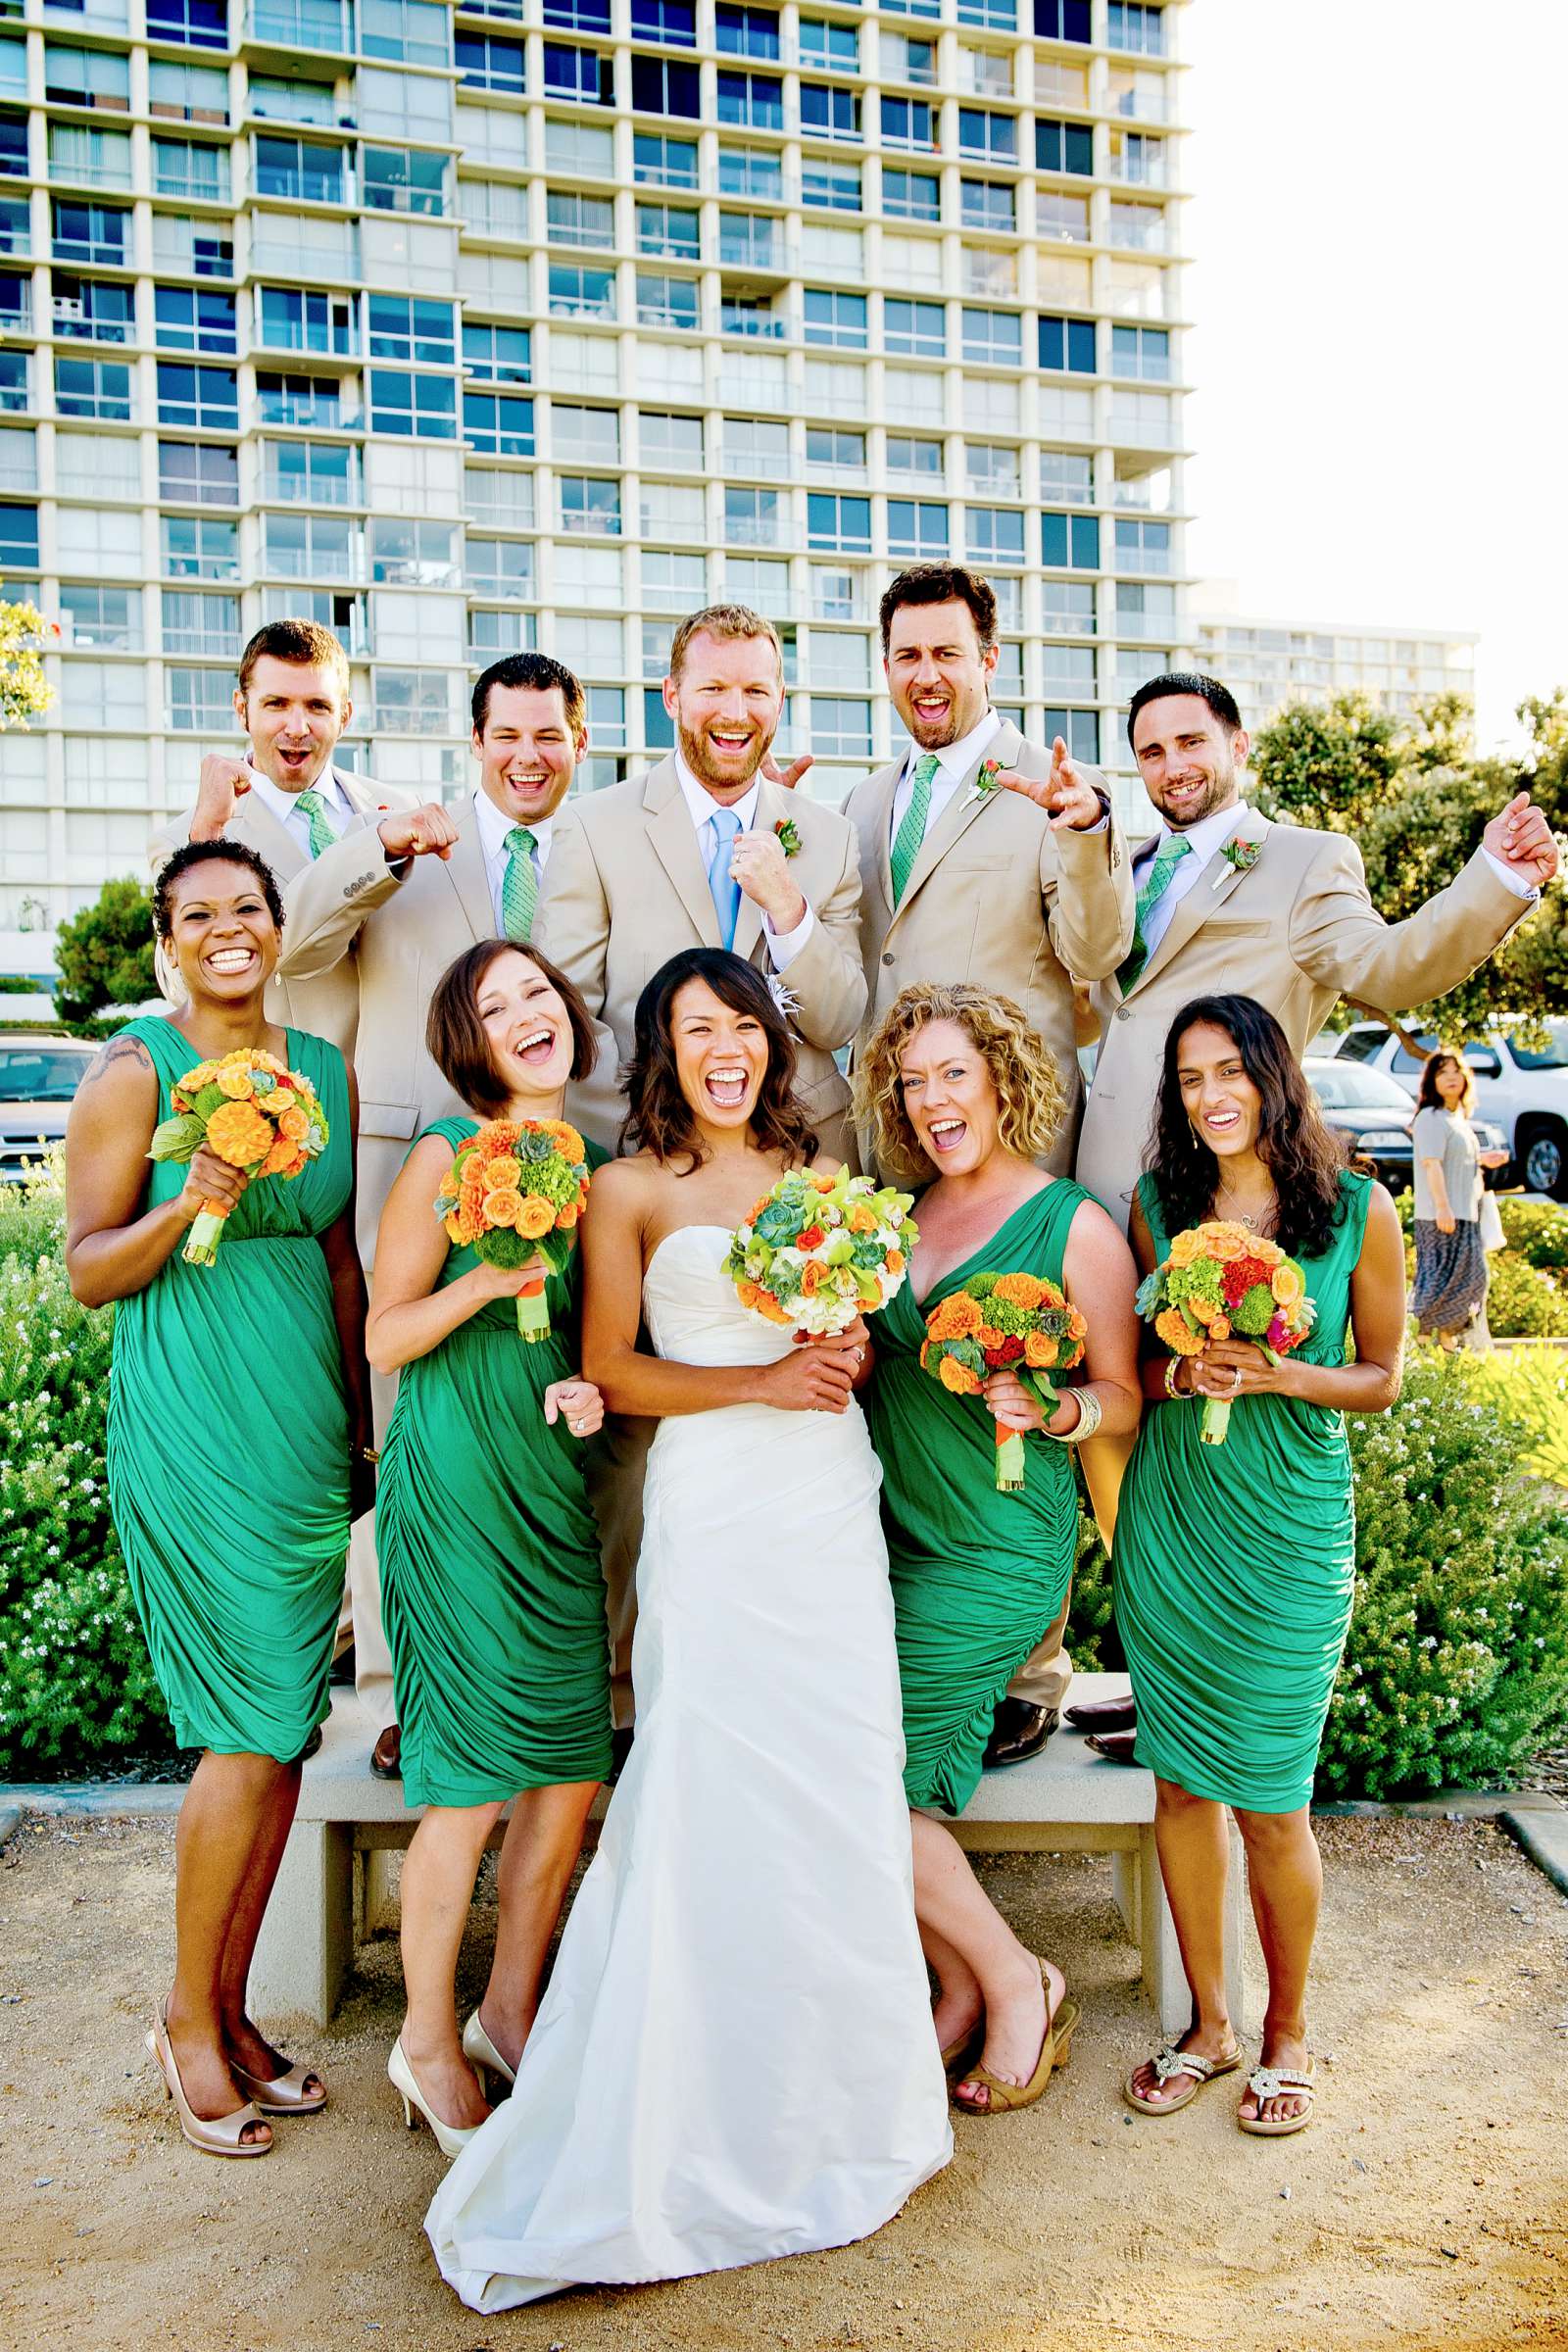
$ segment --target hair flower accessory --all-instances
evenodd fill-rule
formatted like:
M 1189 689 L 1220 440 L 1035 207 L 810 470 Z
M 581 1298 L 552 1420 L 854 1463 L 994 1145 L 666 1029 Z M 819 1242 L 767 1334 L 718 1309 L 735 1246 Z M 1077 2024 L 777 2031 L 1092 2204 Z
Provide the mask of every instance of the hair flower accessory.
M 802 846 L 800 833 L 793 818 L 787 816 L 776 821 L 773 830 L 787 859 L 798 855 Z

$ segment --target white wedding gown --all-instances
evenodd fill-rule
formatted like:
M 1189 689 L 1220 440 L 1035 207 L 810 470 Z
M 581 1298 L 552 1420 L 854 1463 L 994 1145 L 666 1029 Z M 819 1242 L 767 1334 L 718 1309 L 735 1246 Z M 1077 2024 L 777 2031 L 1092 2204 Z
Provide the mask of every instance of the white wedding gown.
M 649 1458 L 634 1656 L 638 1735 L 567 1924 L 514 2089 L 459 2156 L 425 2218 L 440 2270 L 467 2305 L 491 2313 L 578 2284 L 651 2281 L 848 2243 L 876 2230 L 953 2153 L 944 2083 L 913 1911 L 900 1696 L 875 1460 L 858 1405 L 839 1417 L 738 1405 L 662 1421 Z M 700 1224 L 670 1234 L 654 1252 L 643 1286 L 647 1323 L 660 1355 L 702 1364 L 773 1361 L 790 1340 L 743 1311 L 722 1266 L 728 1232 Z

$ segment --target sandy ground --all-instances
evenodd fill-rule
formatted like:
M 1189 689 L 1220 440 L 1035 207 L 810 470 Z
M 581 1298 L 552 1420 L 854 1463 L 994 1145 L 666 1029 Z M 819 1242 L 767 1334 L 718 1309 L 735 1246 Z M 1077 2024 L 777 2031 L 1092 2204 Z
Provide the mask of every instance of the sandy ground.
M 289 2042 L 328 2074 L 334 2104 L 320 2118 L 278 2125 L 278 2147 L 261 2165 L 222 2164 L 185 2147 L 140 2041 L 171 1954 L 172 1826 L 54 1820 L 24 1824 L 0 1868 L 0 2343 L 99 2352 L 338 2352 L 361 2345 L 388 2352 L 752 2352 L 753 2347 L 1006 2352 L 1228 2345 L 1234 2352 L 1568 2346 L 1568 2141 L 1557 2123 L 1568 2041 L 1568 1905 L 1494 1829 L 1427 1821 L 1328 1821 L 1321 1832 L 1330 1877 L 1314 2026 L 1324 2096 L 1311 2132 L 1285 2143 L 1254 2142 L 1235 2131 L 1235 2085 L 1217 2085 L 1178 2119 L 1128 2120 L 1116 2085 L 1152 2039 L 1102 1861 L 1080 1856 L 1004 1858 L 986 1866 L 989 1886 L 1027 1940 L 1060 1960 L 1086 2013 L 1069 2067 L 1035 2110 L 990 2124 L 959 2118 L 956 2160 L 879 2237 L 847 2250 L 635 2291 L 580 2293 L 486 2322 L 463 2311 L 438 2279 L 417 2225 L 442 2164 L 428 2133 L 406 2134 L 382 2070 L 400 2014 L 396 1944 L 386 1936 L 366 1947 L 336 2023 L 322 2034 L 297 2024 Z M 466 1959 L 466 1992 L 475 1994 L 495 1916 L 480 1900 Z

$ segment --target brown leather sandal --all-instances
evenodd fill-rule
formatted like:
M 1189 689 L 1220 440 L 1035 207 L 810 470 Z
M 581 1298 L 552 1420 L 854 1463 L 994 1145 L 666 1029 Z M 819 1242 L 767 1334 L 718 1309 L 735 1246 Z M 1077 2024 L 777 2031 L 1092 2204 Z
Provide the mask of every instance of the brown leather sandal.
M 965 2081 L 987 2090 L 986 2104 L 979 2107 L 955 2095 L 955 2103 L 961 2112 L 983 2118 L 1026 2108 L 1042 2098 L 1054 2070 L 1068 2063 L 1071 2038 L 1081 2014 L 1077 2003 L 1064 1994 L 1053 2015 L 1050 2010 L 1050 1985 L 1044 1962 L 1039 1963 L 1047 1996 L 1048 2021 L 1035 2072 L 1022 2086 L 1002 2081 L 983 2066 L 976 2066 L 955 2085 L 955 2094 Z

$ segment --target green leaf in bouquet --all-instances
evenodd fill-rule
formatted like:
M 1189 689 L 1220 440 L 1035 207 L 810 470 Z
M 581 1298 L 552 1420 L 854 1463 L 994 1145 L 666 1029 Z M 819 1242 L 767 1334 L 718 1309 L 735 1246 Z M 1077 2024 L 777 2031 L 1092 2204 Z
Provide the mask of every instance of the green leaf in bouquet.
M 205 1133 L 205 1120 L 194 1113 L 184 1113 L 166 1119 L 154 1131 L 147 1156 L 156 1161 L 172 1160 L 188 1161 L 200 1147 Z

